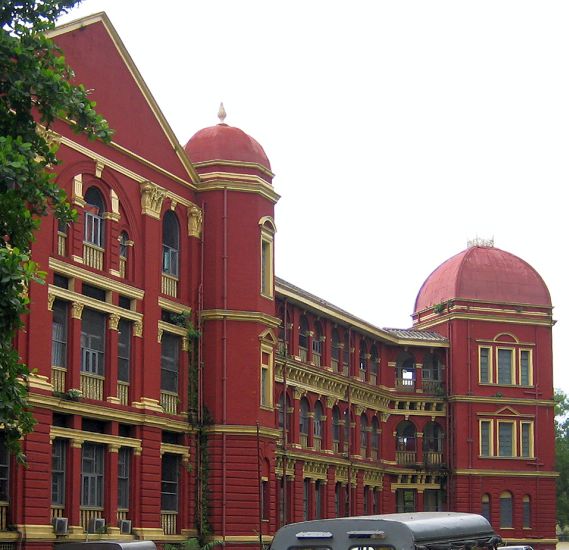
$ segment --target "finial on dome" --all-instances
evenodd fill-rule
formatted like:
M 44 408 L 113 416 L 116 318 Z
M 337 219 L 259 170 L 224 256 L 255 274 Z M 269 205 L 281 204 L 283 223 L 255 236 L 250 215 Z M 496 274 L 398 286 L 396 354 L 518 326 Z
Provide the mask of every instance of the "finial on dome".
M 467 248 L 478 247 L 493 248 L 494 246 L 494 237 L 490 238 L 491 239 L 486 239 L 476 236 L 475 238 L 467 241 Z
M 224 124 L 225 119 L 227 115 L 224 107 L 223 102 L 221 102 L 219 108 L 218 113 L 218 117 L 220 121 L 221 124 Z

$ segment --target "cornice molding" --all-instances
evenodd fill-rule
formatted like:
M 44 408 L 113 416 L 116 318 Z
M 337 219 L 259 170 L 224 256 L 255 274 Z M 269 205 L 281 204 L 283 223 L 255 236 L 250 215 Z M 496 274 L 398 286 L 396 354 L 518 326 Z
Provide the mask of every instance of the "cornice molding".
M 235 425 L 212 425 L 205 428 L 206 432 L 210 434 L 242 435 L 257 437 L 257 426 Z M 279 439 L 282 434 L 280 430 L 275 428 L 261 427 L 259 429 L 259 435 L 263 437 L 274 439 Z
M 205 192 L 215 190 L 225 190 L 237 192 L 252 193 L 260 195 L 275 204 L 280 199 L 280 195 L 275 192 L 272 186 L 266 182 L 261 178 L 254 176 L 241 175 L 235 176 L 221 172 L 223 173 L 202 174 L 202 183 L 199 184 L 198 192 Z M 252 181 L 242 181 L 249 178 Z M 236 180 L 231 180 L 233 176 Z
M 114 291 L 134 299 L 143 299 L 145 291 L 127 284 L 108 278 L 103 275 L 97 274 L 67 262 L 51 257 L 50 256 L 48 266 L 54 271 L 71 277 L 80 279 L 86 282 L 109 290 Z
M 194 167 L 197 168 L 212 166 L 222 166 L 239 167 L 252 168 L 258 170 L 272 178 L 276 175 L 269 169 L 262 165 L 258 163 L 241 161 L 231 161 L 219 159 L 214 159 L 212 160 L 192 163 Z M 203 174 L 202 176 L 207 176 L 207 174 Z
M 265 313 L 252 311 L 229 310 L 219 309 L 213 309 L 211 310 L 205 310 L 201 312 L 200 317 L 202 321 L 220 320 L 241 321 L 259 323 L 261 323 L 273 328 L 277 328 L 280 324 L 280 319 Z
M 553 400 L 528 398 L 501 397 L 486 397 L 476 396 L 454 395 L 448 398 L 448 401 L 454 403 L 489 403 L 507 405 L 515 404 L 518 405 L 535 405 L 551 407 L 555 404 Z M 499 390 L 499 385 L 495 387 Z
M 559 477 L 559 472 L 551 471 L 535 471 L 531 472 L 523 471 L 501 470 L 494 469 L 490 470 L 478 469 L 458 469 L 453 472 L 456 475 L 472 476 L 470 475 L 493 477 L 518 477 L 555 478 Z

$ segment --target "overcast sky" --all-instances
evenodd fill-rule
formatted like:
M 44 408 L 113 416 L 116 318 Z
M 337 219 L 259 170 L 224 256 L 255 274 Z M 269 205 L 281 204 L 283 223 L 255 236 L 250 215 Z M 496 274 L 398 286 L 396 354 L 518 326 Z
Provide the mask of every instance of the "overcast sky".
M 464 249 L 472 237 L 494 238 L 496 246 L 523 258 L 537 269 L 547 283 L 554 305 L 555 386 L 569 392 L 569 370 L 560 346 L 569 340 L 568 205 L 565 188 L 569 179 L 569 1 L 353 1 L 305 1 L 84 0 L 64 21 L 105 10 L 183 146 L 198 129 L 216 124 L 219 101 L 224 101 L 228 124 L 240 127 L 263 145 L 276 175 L 274 186 L 282 197 L 277 206 L 276 274 L 380 327 L 410 327 L 415 297 L 425 278 L 443 261 Z

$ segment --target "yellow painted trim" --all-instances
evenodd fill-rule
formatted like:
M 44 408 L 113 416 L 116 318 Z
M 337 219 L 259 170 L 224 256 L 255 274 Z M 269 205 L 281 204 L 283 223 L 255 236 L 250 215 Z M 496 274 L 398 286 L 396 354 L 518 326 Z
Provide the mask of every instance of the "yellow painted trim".
M 166 453 L 180 455 L 186 458 L 190 458 L 190 452 L 189 448 L 183 445 L 165 443 L 161 443 L 160 448 L 160 453 L 161 455 Z
M 516 398 L 504 397 L 500 398 L 492 397 L 486 397 L 466 396 L 456 395 L 448 398 L 448 402 L 459 402 L 466 403 L 470 402 L 485 403 L 527 405 L 554 406 L 554 401 L 550 400 L 529 398 Z
M 559 539 L 553 539 L 537 538 L 532 536 L 525 538 L 517 538 L 503 537 L 503 541 L 508 544 L 511 543 L 526 543 L 531 540 L 532 545 L 539 544 L 549 544 L 556 545 L 559 541 Z M 506 547 L 501 547 L 504 548 Z
M 23 539 L 28 541 L 35 540 L 55 540 L 56 536 L 54 533 L 53 527 L 49 525 L 21 524 L 17 524 L 16 527 L 17 530 L 21 535 Z
M 158 329 L 173 334 L 184 337 L 186 337 L 188 333 L 186 328 L 171 324 L 161 320 L 158 320 Z
M 497 385 L 503 385 L 499 381 L 499 369 L 500 365 L 499 360 L 499 351 L 510 351 L 510 381 L 509 385 L 513 385 L 516 384 L 515 378 L 516 378 L 515 374 L 517 370 L 515 348 L 510 346 L 505 346 L 495 345 L 494 351 L 496 358 L 495 362 L 496 368 L 495 378 Z
M 260 244 L 260 276 L 261 286 L 260 295 L 269 299 L 274 299 L 274 234 L 261 227 Z M 263 285 L 263 280 L 266 283 Z
M 274 405 L 273 401 L 274 387 L 274 348 L 272 343 L 268 344 L 261 341 L 260 350 L 260 377 L 259 381 L 260 393 L 260 406 L 264 408 L 272 408 Z M 263 363 L 263 354 L 268 354 L 268 363 Z M 263 387 L 263 374 L 266 370 L 266 387 Z
M 498 342 L 494 339 L 484 339 L 480 338 L 482 339 L 477 339 L 476 342 L 482 344 L 488 344 L 492 345 L 497 343 L 508 344 L 505 342 Z M 509 343 L 512 345 L 517 346 L 515 347 L 522 346 L 527 347 L 529 346 L 533 346 L 533 348 L 536 344 L 532 342 L 521 342 L 521 341 L 518 343 Z
M 50 439 L 61 438 L 70 439 L 76 441 L 97 443 L 114 446 L 115 447 L 127 447 L 139 450 L 142 450 L 142 440 L 133 438 L 110 435 L 111 434 L 102 434 L 73 429 L 54 426 L 50 426 Z
M 201 167 L 206 167 L 215 165 L 226 166 L 230 166 L 252 168 L 257 169 L 272 178 L 276 175 L 272 171 L 264 166 L 258 163 L 241 161 L 231 161 L 220 159 L 215 159 L 211 160 L 192 163 L 196 168 Z
M 320 313 L 324 316 L 330 317 L 371 336 L 381 341 L 392 343 L 411 346 L 417 346 L 433 348 L 448 348 L 450 343 L 443 341 L 432 341 L 405 339 L 398 338 L 387 332 L 347 313 L 347 312 L 340 310 L 329 304 L 324 305 L 302 294 L 293 291 L 280 285 L 276 282 L 275 287 L 276 293 L 288 298 L 294 302 L 304 306 Z
M 57 397 L 43 394 L 30 393 L 29 398 L 31 405 L 36 406 L 43 407 L 49 410 L 70 414 L 77 414 L 100 420 L 114 420 L 139 425 L 146 425 L 163 429 L 170 431 L 176 431 L 182 433 L 186 433 L 189 429 L 186 421 L 182 420 L 176 420 L 169 417 L 165 418 L 152 414 L 150 415 L 115 409 L 108 406 L 107 402 L 101 402 L 101 405 L 95 405 L 88 403 L 71 401 L 67 401 Z M 143 397 L 140 401 L 158 403 L 158 401 Z M 159 412 L 163 412 L 162 408 L 158 405 L 157 409 L 146 408 L 153 411 Z
M 83 305 L 91 309 L 111 314 L 115 314 L 122 318 L 128 319 L 132 321 L 142 321 L 144 314 L 121 308 L 110 303 L 97 300 L 76 292 L 58 287 L 50 284 L 48 287 L 49 294 L 61 299 L 71 302 L 75 302 Z
M 194 184 L 199 181 L 199 177 L 167 121 L 127 50 L 115 29 L 104 12 L 73 21 L 60 26 L 48 33 L 48 36 L 52 38 L 84 27 L 98 22 L 102 22 L 135 82 L 144 97 L 162 129 L 166 137 Z
M 280 319 L 261 312 L 248 311 L 230 310 L 214 309 L 212 310 L 205 310 L 201 312 L 201 321 L 220 320 L 226 319 L 232 321 L 240 321 L 262 323 L 276 329 L 280 324 Z
M 229 536 L 221 537 L 213 535 L 212 540 L 220 540 L 224 542 L 231 543 L 244 543 L 259 544 L 259 535 L 241 536 L 237 535 L 233 536 Z M 262 536 L 263 543 L 273 541 L 273 536 L 263 535 Z
M 164 532 L 162 528 L 133 528 L 133 534 L 137 535 L 139 539 L 146 540 L 151 540 L 162 539 L 165 537 Z
M 522 471 L 502 470 L 492 469 L 487 470 L 479 469 L 459 469 L 454 472 L 457 475 L 471 475 L 493 477 L 538 477 L 555 478 L 559 476 L 559 472 L 547 471 L 536 471 L 532 472 Z
M 533 350 L 523 347 L 518 349 L 517 360 L 518 364 L 517 375 L 517 379 L 518 385 L 522 386 L 521 380 L 522 376 L 522 353 L 526 352 L 528 355 L 528 379 L 529 384 L 523 387 L 532 387 L 534 382 L 533 371 Z
M 523 459 L 531 459 L 535 458 L 535 452 L 534 429 L 534 421 L 528 421 L 520 420 L 519 439 L 519 457 Z M 523 426 L 528 424 L 529 428 L 529 456 L 523 456 Z
M 501 322 L 513 324 L 536 326 L 542 326 L 551 327 L 555 324 L 550 315 L 544 315 L 548 318 L 542 320 L 536 319 L 526 319 L 501 315 L 492 316 L 473 314 L 452 313 L 448 315 L 439 316 L 432 321 L 422 321 L 414 325 L 414 328 L 418 329 L 425 330 L 438 325 L 446 323 L 452 320 L 473 320 L 489 322 Z
M 257 432 L 257 426 L 233 425 L 213 425 L 207 427 L 206 430 L 209 434 L 244 435 L 249 436 L 256 436 Z M 259 429 L 260 436 L 278 439 L 283 435 L 280 429 L 269 428 L 261 426 Z
M 201 177 L 203 182 L 199 185 L 198 192 L 203 192 L 215 190 L 226 190 L 238 192 L 253 193 L 260 195 L 273 203 L 277 203 L 281 196 L 275 192 L 272 186 L 262 179 L 249 176 L 253 181 L 231 181 L 231 175 L 226 173 L 216 173 L 214 174 L 203 174 Z M 240 174 L 236 178 L 243 180 L 245 176 Z M 208 180 L 211 175 L 214 179 Z
M 494 424 L 492 420 L 483 419 L 479 419 L 479 456 L 486 458 L 494 457 Z M 489 428 L 488 433 L 489 442 L 488 440 L 489 454 L 487 455 L 482 455 L 482 425 L 487 423 Z
M 174 302 L 168 299 L 162 297 L 158 297 L 158 304 L 161 308 L 178 314 L 185 313 L 191 313 L 192 310 L 191 307 L 180 303 Z
M 48 391 L 53 391 L 53 385 L 49 381 L 49 377 L 41 375 L 31 372 L 28 379 L 29 389 L 40 389 Z
M 74 278 L 78 278 L 86 282 L 108 290 L 117 292 L 134 299 L 143 299 L 145 292 L 141 289 L 113 280 L 102 275 L 96 274 L 87 270 L 72 264 L 50 257 L 48 262 L 49 268 L 58 273 L 64 274 Z
M 493 384 L 493 361 L 492 346 L 478 346 L 478 354 L 479 376 L 479 383 L 484 384 Z M 481 353 L 483 349 L 488 351 L 487 357 L 488 363 L 487 367 L 488 371 L 488 382 L 483 382 L 481 376 Z

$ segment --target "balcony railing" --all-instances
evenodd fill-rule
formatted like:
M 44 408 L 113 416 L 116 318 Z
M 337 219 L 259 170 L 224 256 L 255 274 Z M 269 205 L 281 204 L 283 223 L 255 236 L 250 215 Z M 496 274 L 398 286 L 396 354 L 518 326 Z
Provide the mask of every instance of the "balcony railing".
M 117 512 L 117 522 L 118 524 L 121 520 L 125 520 L 128 519 L 128 514 L 129 510 L 127 509 L 118 509 Z
M 8 503 L 6 502 L 0 502 L 0 531 L 5 531 L 7 530 L 8 522 Z
M 312 359 L 312 363 L 316 366 L 320 367 L 321 365 L 321 355 L 317 353 L 313 352 Z
M 125 278 L 126 274 L 126 272 L 127 258 L 121 256 L 120 258 L 119 256 L 119 271 L 120 277 Z
M 397 378 L 396 380 L 395 389 L 398 391 L 407 392 L 411 392 L 415 391 L 415 380 L 413 379 L 401 378 Z
M 374 460 L 377 460 L 378 458 L 378 450 L 373 448 L 372 448 L 370 452 L 370 458 Z
M 85 265 L 99 270 L 103 270 L 104 249 L 91 243 L 83 242 L 83 260 Z
M 163 408 L 165 413 L 172 414 L 177 414 L 178 396 L 176 393 L 166 391 L 162 390 L 160 394 L 160 403 Z
M 161 290 L 163 294 L 176 298 L 177 294 L 178 278 L 172 276 L 162 272 L 161 283 Z
M 306 348 L 300 347 L 299 348 L 299 355 L 300 359 L 302 362 L 306 362 L 307 360 L 308 351 Z
M 411 465 L 416 463 L 416 451 L 396 451 L 396 458 L 397 464 L 402 465 Z
M 300 436 L 300 444 L 302 448 L 307 448 L 308 446 L 308 435 L 303 433 L 301 433 Z
M 369 376 L 369 384 L 374 385 L 378 384 L 377 383 L 377 375 L 374 373 L 370 373 Z
M 424 455 L 424 460 L 425 464 L 435 466 L 440 465 L 443 463 L 442 456 L 442 452 L 436 451 L 425 451 L 423 457 Z
M 440 395 L 444 393 L 444 387 L 441 381 L 427 380 L 423 379 L 423 383 L 422 384 L 424 393 L 429 393 L 431 394 Z
M 52 383 L 53 387 L 56 392 L 64 393 L 65 391 L 66 374 L 67 370 L 64 368 L 53 366 L 52 369 Z
M 58 232 L 57 239 L 57 244 L 58 254 L 61 256 L 65 256 L 66 254 L 67 235 L 66 234 L 62 232 Z
M 80 387 L 83 397 L 96 400 L 103 400 L 104 388 L 104 383 L 105 379 L 104 376 L 97 375 L 89 373 L 81 373 L 80 378 Z
M 119 381 L 117 384 L 117 396 L 121 405 L 128 405 L 129 401 L 129 383 L 127 382 Z
M 53 522 L 53 519 L 57 518 L 64 517 L 64 506 L 58 505 L 52 505 L 51 507 L 50 514 L 50 518 Z
M 331 370 L 334 372 L 338 372 L 339 368 L 339 363 L 337 359 L 333 359 L 332 357 L 331 362 Z
M 161 525 L 165 535 L 173 535 L 177 533 L 177 512 L 167 512 L 161 511 Z
M 103 508 L 88 507 L 90 508 L 84 507 L 80 507 L 80 522 L 84 530 L 87 532 L 90 520 L 102 517 Z
M 315 451 L 320 451 L 322 448 L 322 438 L 319 436 L 313 436 L 313 447 Z
M 283 340 L 279 340 L 277 346 L 277 354 L 281 356 L 286 356 L 286 345 L 284 341 Z
M 335 440 L 332 443 L 332 445 L 333 449 L 332 449 L 334 453 L 338 453 L 339 451 L 340 444 L 339 441 Z

